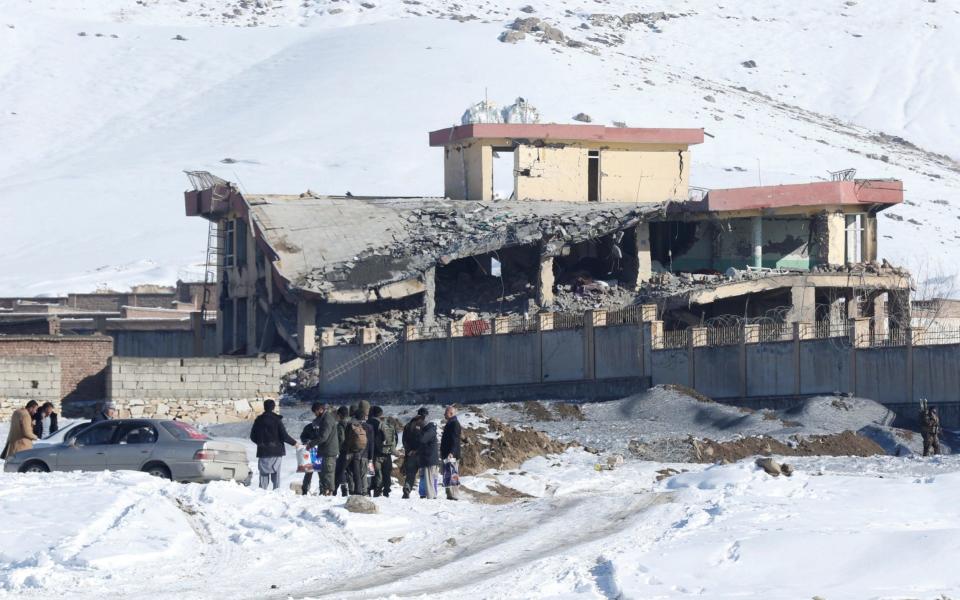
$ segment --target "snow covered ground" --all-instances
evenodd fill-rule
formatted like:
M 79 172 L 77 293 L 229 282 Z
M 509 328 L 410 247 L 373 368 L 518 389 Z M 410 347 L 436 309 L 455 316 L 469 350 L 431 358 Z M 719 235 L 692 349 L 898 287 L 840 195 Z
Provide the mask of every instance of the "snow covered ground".
M 960 594 L 960 575 L 954 565 L 960 546 L 960 459 L 842 458 L 792 460 L 798 471 L 792 478 L 771 478 L 748 461 L 723 466 L 673 465 L 691 470 L 656 483 L 656 463 L 629 462 L 614 471 L 594 471 L 595 456 L 574 449 L 561 456 L 532 459 L 519 470 L 465 479 L 465 486 L 481 489 L 493 479 L 532 496 L 501 506 L 469 501 L 374 499 L 381 513 L 374 515 L 348 513 L 341 498 L 299 497 L 288 491 L 266 492 L 223 483 L 202 486 L 167 483 L 139 473 L 0 475 L 0 598 L 101 598 L 105 592 L 117 597 L 198 598 L 661 598 L 935 598 Z
M 425 132 L 455 123 L 465 107 L 486 95 L 503 105 L 522 95 L 539 107 L 546 121 L 565 122 L 582 110 L 604 125 L 618 120 L 632 126 L 703 127 L 714 137 L 694 149 L 693 184 L 704 187 L 783 183 L 827 178 L 827 171 L 855 166 L 859 175 L 903 178 L 910 203 L 886 212 L 881 224 L 880 255 L 935 275 L 952 273 L 957 260 L 957 164 L 939 154 L 960 155 L 954 110 L 958 89 L 956 49 L 960 20 L 952 3 L 915 0 L 881 3 L 830 0 L 717 3 L 707 0 L 652 1 L 642 8 L 679 16 L 646 24 L 620 18 L 639 9 L 630 1 L 531 0 L 532 14 L 507 1 L 207 0 L 26 0 L 4 3 L 0 15 L 0 209 L 3 295 L 55 293 L 148 282 L 165 283 L 199 273 L 206 241 L 203 221 L 182 216 L 183 169 L 209 169 L 253 192 L 391 194 L 439 194 L 442 189 L 441 155 L 427 146 Z M 541 17 L 584 46 L 575 48 L 529 36 L 514 45 L 496 39 L 516 17 Z
M 726 465 L 645 462 L 630 459 L 612 471 L 596 469 L 606 458 L 577 449 L 529 460 L 514 470 L 491 470 L 463 480 L 463 501 L 375 498 L 380 514 L 355 514 L 345 510 L 344 499 L 294 495 L 288 485 L 300 481 L 292 455 L 286 458 L 280 491 L 270 493 L 229 483 L 202 485 L 170 483 L 138 473 L 0 474 L 0 598 L 101 598 L 105 592 L 118 597 L 195 598 L 658 598 L 900 598 L 938 599 L 960 595 L 960 575 L 953 565 L 960 548 L 960 457 L 830 457 L 782 458 L 797 469 L 792 477 L 771 478 L 748 460 Z M 209 433 L 245 442 L 253 463 L 253 447 L 246 440 L 250 424 L 207 425 Z M 837 416 L 818 404 L 805 411 L 811 427 L 838 428 Z M 299 408 L 286 408 L 287 430 L 296 436 L 304 417 Z M 518 499 L 505 504 L 489 502 L 489 492 Z M 664 479 L 657 473 L 667 467 L 683 472 Z M 389 407 L 388 412 L 406 417 L 412 408 Z M 861 420 L 871 407 L 858 408 Z M 478 417 L 464 417 L 471 427 Z

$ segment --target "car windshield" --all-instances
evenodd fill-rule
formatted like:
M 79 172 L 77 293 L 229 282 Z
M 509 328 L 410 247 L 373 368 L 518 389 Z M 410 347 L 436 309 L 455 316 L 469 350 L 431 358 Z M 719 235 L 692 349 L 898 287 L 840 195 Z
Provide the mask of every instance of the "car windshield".
M 92 423 L 87 421 L 80 422 L 68 425 L 49 435 L 42 439 L 52 441 L 57 440 L 61 440 L 65 441 L 75 437 L 88 426 Z
M 196 429 L 188 423 L 180 421 L 166 421 L 161 423 L 164 429 L 179 440 L 209 440 L 209 437 Z

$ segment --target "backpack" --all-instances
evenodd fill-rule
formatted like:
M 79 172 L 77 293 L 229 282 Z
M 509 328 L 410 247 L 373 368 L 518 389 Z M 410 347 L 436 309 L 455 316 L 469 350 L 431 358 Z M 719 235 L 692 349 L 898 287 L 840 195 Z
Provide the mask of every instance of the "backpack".
M 346 433 L 346 444 L 348 452 L 360 452 L 365 450 L 367 446 L 367 433 L 361 422 L 351 422 L 347 428 Z
M 397 443 L 397 434 L 395 428 L 387 419 L 382 419 L 380 428 L 382 433 L 381 445 L 379 451 L 380 454 L 384 456 L 391 455 L 396 451 Z

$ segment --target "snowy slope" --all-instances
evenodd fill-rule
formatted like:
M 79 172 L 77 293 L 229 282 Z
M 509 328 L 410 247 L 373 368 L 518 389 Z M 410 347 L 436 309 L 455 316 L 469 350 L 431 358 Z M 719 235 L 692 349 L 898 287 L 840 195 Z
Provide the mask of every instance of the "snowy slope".
M 788 0 L 726 4 L 705 1 L 632 3 L 622 0 L 603 2 L 531 1 L 532 14 L 512 2 L 248 0 L 24 1 L 0 7 L 0 151 L 1 295 L 52 293 L 147 282 L 166 283 L 200 269 L 205 243 L 204 221 L 182 217 L 183 169 L 208 169 L 253 191 L 297 193 L 307 189 L 331 193 L 438 194 L 443 189 L 440 151 L 427 147 L 426 131 L 453 124 L 466 106 L 486 95 L 504 105 L 520 94 L 533 102 L 548 121 L 565 122 L 582 110 L 599 123 L 625 122 L 633 126 L 705 127 L 713 137 L 694 149 L 693 184 L 706 187 L 809 181 L 845 167 L 856 167 L 860 176 L 902 177 L 910 204 L 886 212 L 903 219 L 881 218 L 881 254 L 893 261 L 953 273 L 959 208 L 952 194 L 960 179 L 956 164 L 940 154 L 958 156 L 956 50 L 960 18 L 951 3 L 914 0 L 883 4 L 818 0 L 799 5 Z M 528 36 L 514 45 L 497 41 L 509 22 L 530 15 L 543 18 L 584 46 L 574 48 Z M 628 25 L 620 15 L 664 10 L 678 17 Z

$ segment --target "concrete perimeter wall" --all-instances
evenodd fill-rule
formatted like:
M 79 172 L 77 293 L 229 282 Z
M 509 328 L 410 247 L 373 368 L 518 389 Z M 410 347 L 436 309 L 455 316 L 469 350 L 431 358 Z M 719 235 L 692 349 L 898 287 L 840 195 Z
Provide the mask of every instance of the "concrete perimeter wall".
M 23 356 L 21 357 L 0 357 L 0 419 L 8 419 L 14 410 L 22 407 L 30 400 L 35 400 L 41 404 L 48 401 L 58 406 L 61 393 L 60 368 L 60 359 L 54 356 Z
M 341 375 L 328 380 L 325 375 L 369 350 L 372 346 L 352 345 L 325 347 L 321 349 L 321 389 L 323 394 L 332 397 L 366 394 L 433 391 L 437 390 L 516 385 L 528 385 L 610 379 L 639 378 L 643 376 L 643 359 L 642 328 L 638 325 L 620 325 L 586 330 L 573 329 L 409 341 L 396 344 L 375 359 L 367 361 Z
M 850 393 L 892 406 L 907 406 L 912 414 L 922 399 L 941 406 L 945 426 L 960 426 L 960 405 L 960 344 L 862 348 L 854 347 L 848 338 L 802 339 L 796 335 L 792 340 L 693 346 L 691 337 L 686 348 L 653 349 L 650 323 L 463 337 L 401 341 L 378 356 L 329 380 L 326 375 L 374 347 L 367 345 L 321 347 L 321 394 L 332 399 L 362 395 L 419 393 L 456 395 L 456 390 L 469 391 L 471 399 L 500 398 L 506 386 L 527 386 L 531 396 L 550 385 L 593 383 L 581 389 L 597 391 L 604 380 L 648 381 L 652 384 L 683 384 L 719 400 L 808 396 L 817 394 Z M 508 392 L 519 398 L 521 394 L 514 389 Z
M 177 418 L 189 421 L 210 422 L 225 422 L 252 419 L 260 412 L 262 400 L 277 398 L 281 373 L 278 355 L 272 354 L 254 358 L 235 358 L 231 357 L 174 359 L 152 358 L 112 357 L 107 377 L 110 399 L 117 404 L 121 417 L 142 417 Z

